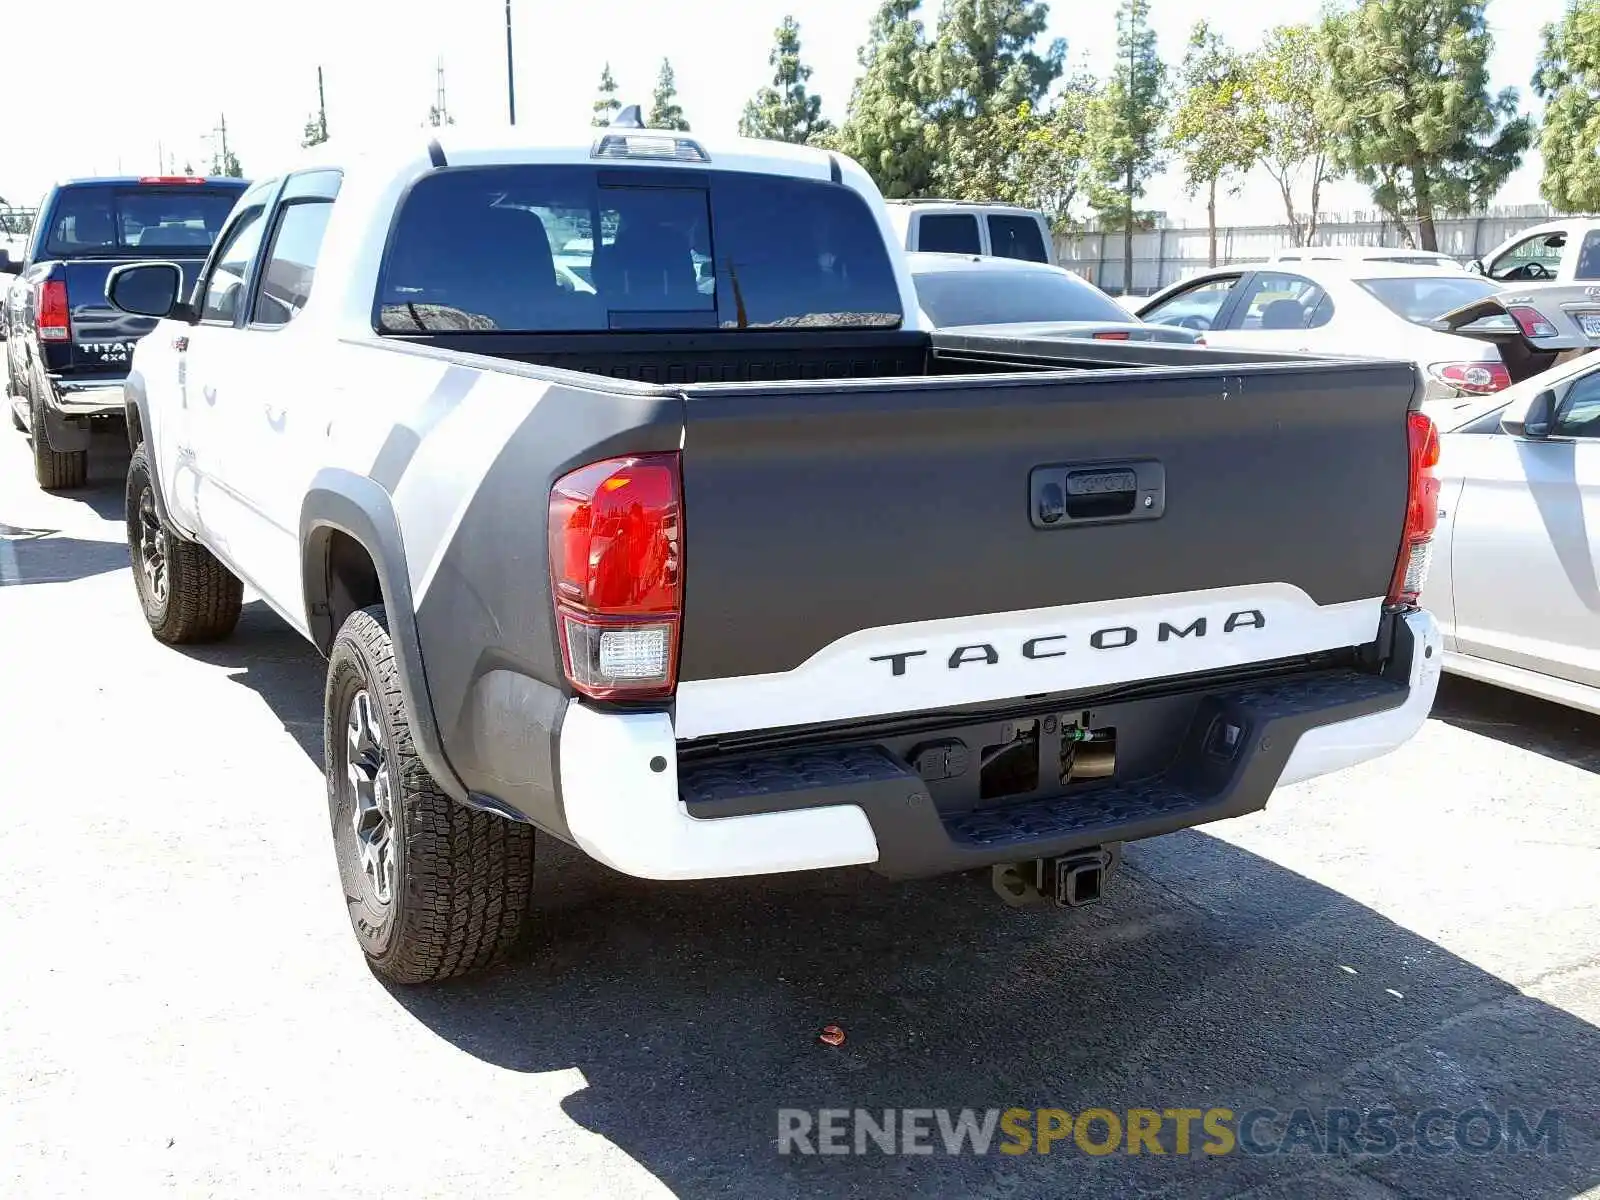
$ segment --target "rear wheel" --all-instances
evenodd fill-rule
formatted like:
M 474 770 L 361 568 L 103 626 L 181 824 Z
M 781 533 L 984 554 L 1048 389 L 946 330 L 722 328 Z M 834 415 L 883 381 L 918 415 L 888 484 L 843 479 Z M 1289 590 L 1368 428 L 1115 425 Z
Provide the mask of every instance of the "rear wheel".
M 125 499 L 127 540 L 136 589 L 147 624 L 158 640 L 175 645 L 219 640 L 232 634 L 242 610 L 242 583 L 204 547 L 181 537 L 162 520 L 156 505 L 147 449 L 141 444 L 130 460 Z
M 377 606 L 354 613 L 341 628 L 330 654 L 325 695 L 325 763 L 330 816 L 337 860 L 353 930 L 374 972 L 401 985 L 434 982 L 477 971 L 490 965 L 515 943 L 531 901 L 534 833 L 530 827 L 460 805 L 439 789 L 416 754 L 384 610 Z
M 36 481 L 43 490 L 52 491 L 79 488 L 86 484 L 88 472 L 88 450 L 61 452 L 52 449 L 46 434 L 42 405 L 35 401 L 30 405 L 31 423 L 30 431 Z

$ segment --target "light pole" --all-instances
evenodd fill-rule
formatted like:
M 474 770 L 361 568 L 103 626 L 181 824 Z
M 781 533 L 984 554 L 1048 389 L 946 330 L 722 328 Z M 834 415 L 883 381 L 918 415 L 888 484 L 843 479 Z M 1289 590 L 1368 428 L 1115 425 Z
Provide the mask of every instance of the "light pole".
M 506 42 L 508 106 L 510 124 L 515 125 L 516 119 L 512 22 L 512 0 L 505 1 Z

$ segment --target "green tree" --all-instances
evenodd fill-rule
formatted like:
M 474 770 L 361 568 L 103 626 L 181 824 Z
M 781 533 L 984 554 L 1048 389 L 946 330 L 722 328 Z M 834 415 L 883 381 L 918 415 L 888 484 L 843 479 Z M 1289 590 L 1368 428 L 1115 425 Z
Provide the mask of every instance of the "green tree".
M 308 119 L 304 128 L 302 147 L 308 148 L 325 143 L 329 140 L 326 106 L 321 66 L 318 70 L 318 109 Z
M 802 64 L 798 22 L 791 16 L 785 16 L 775 35 L 775 43 L 768 62 L 775 69 L 772 85 L 763 87 L 746 106 L 738 128 L 742 136 L 802 144 L 831 129 L 831 123 L 821 116 L 821 97 L 806 88 L 813 69 Z
M 647 124 L 652 129 L 688 131 L 689 127 L 677 98 L 674 72 L 670 62 L 664 58 L 662 62 L 653 94 Z
M 1516 89 L 1490 94 L 1487 64 L 1493 42 L 1485 18 L 1485 0 L 1364 0 L 1355 10 L 1326 19 L 1329 92 L 1325 103 L 1332 122 L 1334 162 L 1368 185 L 1384 210 L 1415 221 L 1423 249 L 1437 250 L 1435 214 L 1486 204 L 1521 160 L 1532 139 L 1531 121 L 1519 115 Z
M 1037 106 L 1026 100 L 962 122 L 944 141 L 944 152 L 935 171 L 935 190 L 953 199 L 1006 202 L 1042 211 L 1058 230 L 1072 226 L 1072 207 L 1082 191 L 1086 164 L 1088 107 L 1094 96 L 1093 80 L 1077 78 L 1069 80 L 1052 102 Z
M 846 119 L 835 139 L 837 149 L 859 162 L 889 199 L 928 195 L 938 156 L 937 131 L 923 109 L 929 50 L 922 22 L 917 18 L 921 0 L 882 0 L 871 22 L 868 39 L 857 57 L 863 71 L 855 83 Z
M 1133 231 L 1135 227 L 1135 206 L 1149 180 L 1164 167 L 1164 146 L 1159 133 L 1167 110 L 1166 69 L 1157 52 L 1155 33 L 1149 23 L 1149 0 L 1122 0 L 1117 12 L 1117 61 L 1107 84 L 1089 110 L 1087 126 L 1091 172 L 1090 201 L 1105 226 L 1120 227 L 1124 232 L 1123 291 L 1132 291 Z
M 1205 191 L 1207 201 L 1209 266 L 1217 265 L 1217 232 L 1216 205 L 1219 186 L 1226 186 L 1230 194 L 1237 194 L 1248 171 L 1256 164 L 1258 148 L 1247 120 L 1245 61 L 1203 19 L 1193 26 L 1180 73 L 1181 91 L 1167 139 L 1180 158 L 1189 196 Z
M 1322 186 L 1336 175 L 1330 154 L 1332 139 L 1327 93 L 1324 31 L 1303 24 L 1279 26 L 1268 32 L 1261 45 L 1245 59 L 1243 138 L 1278 187 L 1295 245 L 1309 244 L 1316 233 Z M 1308 207 L 1302 211 L 1296 197 L 1306 195 Z
M 1062 72 L 1067 44 L 1056 38 L 1041 55 L 1034 47 L 1048 20 L 1048 5 L 1037 0 L 946 0 L 927 62 L 926 94 L 930 115 L 944 124 L 947 133 L 952 122 L 982 116 L 997 109 L 1013 110 L 1024 101 L 1036 108 Z
M 1600 209 L 1600 0 L 1575 0 L 1562 20 L 1543 27 L 1543 45 L 1532 87 L 1546 103 L 1538 142 L 1543 161 L 1542 193 L 1551 204 L 1560 210 L 1590 212 Z
M 618 96 L 617 84 L 608 62 L 603 67 L 596 98 L 592 105 L 592 125 L 596 127 L 610 126 L 622 108 Z

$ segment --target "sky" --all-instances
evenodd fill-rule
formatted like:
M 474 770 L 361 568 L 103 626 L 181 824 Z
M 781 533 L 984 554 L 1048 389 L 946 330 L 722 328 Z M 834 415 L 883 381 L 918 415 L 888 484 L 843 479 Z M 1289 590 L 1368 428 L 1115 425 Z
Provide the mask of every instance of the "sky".
M 505 0 L 278 0 L 266 7 L 239 7 L 221 0 L 71 0 L 71 34 L 63 40 L 62 6 L 12 1 L 0 30 L 0 87 L 16 103 L 0 130 L 0 197 L 31 204 L 54 178 L 78 174 L 203 169 L 224 115 L 228 142 L 248 176 L 260 177 L 292 165 L 306 121 L 316 107 L 317 67 L 324 70 L 330 130 L 336 143 L 389 128 L 421 127 L 435 96 L 437 62 L 444 62 L 447 108 L 461 125 L 506 123 Z M 800 21 L 803 53 L 830 119 L 843 118 L 874 0 L 512 0 L 518 125 L 587 123 L 602 66 L 609 61 L 624 102 L 647 106 L 661 58 L 671 59 L 686 116 L 696 131 L 733 131 L 745 101 L 771 77 L 767 62 L 773 31 L 786 13 Z M 1560 16 L 1563 0 L 1490 0 L 1487 12 L 1495 40 L 1493 87 L 1517 86 L 1528 111 L 1538 108 L 1529 88 L 1542 24 Z M 1180 61 L 1190 24 L 1203 15 L 1235 46 L 1250 46 L 1259 35 L 1262 4 L 1152 0 L 1151 14 L 1163 58 Z M 1050 6 L 1050 35 L 1067 38 L 1069 58 L 1103 72 L 1115 53 L 1114 3 L 1056 0 Z M 1239 196 L 1219 199 L 1220 222 L 1237 224 L 1281 221 L 1281 201 L 1271 180 L 1257 172 Z M 1143 204 L 1192 224 L 1204 224 L 1203 203 L 1184 197 L 1181 181 L 1171 172 L 1153 183 Z M 1538 160 L 1534 154 L 1497 198 L 1502 205 L 1538 202 Z M 1359 184 L 1325 188 L 1323 210 L 1349 213 L 1374 207 Z M 1315 20 L 1322 0 L 1272 0 L 1270 12 L 1280 22 Z M 931 25 L 939 0 L 924 0 Z

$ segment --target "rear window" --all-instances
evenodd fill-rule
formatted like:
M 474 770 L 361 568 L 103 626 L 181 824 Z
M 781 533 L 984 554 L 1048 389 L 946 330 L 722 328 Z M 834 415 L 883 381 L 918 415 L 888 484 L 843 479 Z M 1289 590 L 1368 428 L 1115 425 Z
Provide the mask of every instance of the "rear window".
M 1392 312 L 1410 322 L 1426 324 L 1451 311 L 1501 291 L 1497 284 L 1485 278 L 1463 274 L 1461 278 L 1416 277 L 1372 278 L 1359 280 L 1359 285 Z
M 45 254 L 52 257 L 94 256 L 142 257 L 167 254 L 204 258 L 243 189 L 223 189 L 189 186 L 170 188 L 131 185 L 126 187 L 96 186 L 65 188 L 56 198 L 45 243 Z
M 982 253 L 981 241 L 976 216 L 969 214 L 922 214 L 919 221 L 917 247 L 920 251 L 978 255 Z
M 423 178 L 412 190 L 396 219 L 379 287 L 376 327 L 391 333 L 470 331 L 522 332 L 895 328 L 901 323 L 901 303 L 892 264 L 872 212 L 853 190 L 825 182 L 747 174 L 552 166 L 448 169 Z
M 1049 261 L 1039 221 L 1030 217 L 1015 215 L 992 215 L 987 218 L 988 222 L 992 252 L 995 256 L 1044 263 Z
M 1013 269 L 935 272 L 913 276 L 920 305 L 936 327 L 1017 323 L 1076 321 L 1131 323 L 1137 319 L 1094 286 L 1066 272 Z

